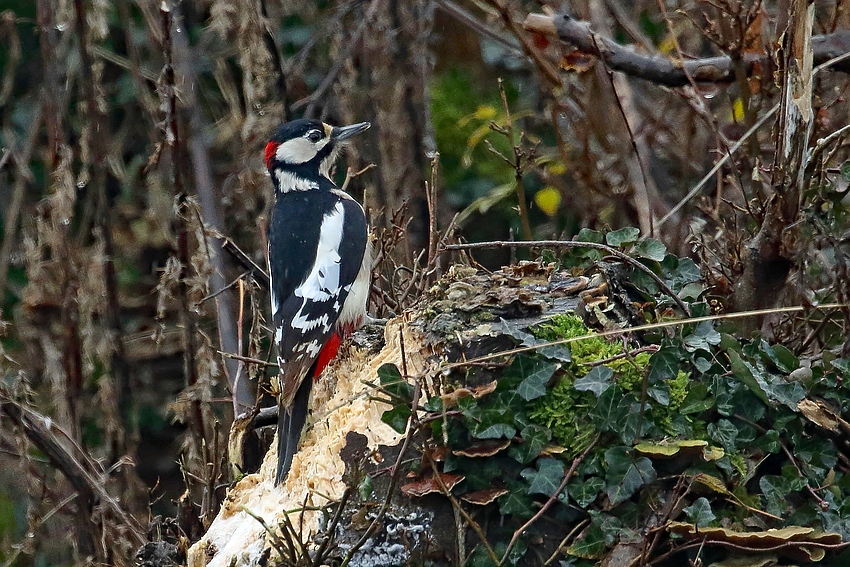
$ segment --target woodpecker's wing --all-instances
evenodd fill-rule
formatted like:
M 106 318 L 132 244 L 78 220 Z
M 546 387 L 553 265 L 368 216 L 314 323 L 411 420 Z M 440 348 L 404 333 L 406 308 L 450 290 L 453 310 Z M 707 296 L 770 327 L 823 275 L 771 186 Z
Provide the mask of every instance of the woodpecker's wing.
M 332 333 L 345 301 L 359 271 L 367 243 L 367 225 L 362 207 L 347 195 L 329 191 L 312 190 L 278 195 L 274 209 L 269 240 L 269 252 L 274 338 L 277 346 L 280 369 L 281 405 L 289 408 L 300 384 Z

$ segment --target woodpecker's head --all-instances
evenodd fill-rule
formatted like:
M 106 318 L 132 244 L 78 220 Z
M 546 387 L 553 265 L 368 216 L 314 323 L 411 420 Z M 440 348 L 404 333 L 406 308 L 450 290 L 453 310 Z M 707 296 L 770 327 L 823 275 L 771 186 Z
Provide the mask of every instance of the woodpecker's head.
M 369 128 L 371 123 L 366 122 L 340 127 L 329 125 L 317 120 L 300 119 L 281 124 L 277 127 L 265 148 L 264 161 L 278 190 L 282 191 L 310 189 L 317 185 L 317 176 L 329 177 L 331 168 L 338 155 L 339 143 Z

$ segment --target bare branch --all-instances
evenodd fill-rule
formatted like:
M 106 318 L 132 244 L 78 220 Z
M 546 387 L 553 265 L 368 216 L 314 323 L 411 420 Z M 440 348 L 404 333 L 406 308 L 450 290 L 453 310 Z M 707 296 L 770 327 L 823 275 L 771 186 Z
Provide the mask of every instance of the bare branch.
M 640 54 L 610 39 L 593 32 L 588 23 L 573 18 L 565 14 L 550 16 L 542 14 L 529 14 L 524 23 L 526 29 L 533 32 L 555 36 L 584 52 L 598 56 L 610 69 L 668 87 L 679 87 L 689 84 L 688 74 L 698 83 L 727 83 L 735 80 L 735 70 L 731 57 L 721 56 L 678 61 L 662 56 L 651 56 Z M 820 35 L 812 38 L 815 65 L 825 63 L 850 51 L 850 30 L 839 30 L 832 34 Z M 747 54 L 744 59 L 746 73 L 750 76 L 757 61 L 770 67 L 769 57 L 757 54 Z M 846 58 L 831 62 L 831 69 L 850 73 L 850 62 Z

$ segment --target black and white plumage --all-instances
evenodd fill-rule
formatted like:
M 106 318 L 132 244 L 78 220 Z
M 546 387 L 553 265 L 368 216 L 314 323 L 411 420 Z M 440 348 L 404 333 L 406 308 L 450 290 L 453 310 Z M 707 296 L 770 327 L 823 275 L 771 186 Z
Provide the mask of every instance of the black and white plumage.
M 369 128 L 368 122 L 345 127 L 332 127 L 317 120 L 297 120 L 279 126 L 266 147 L 265 161 L 275 186 L 275 200 L 268 234 L 272 321 L 280 371 L 277 484 L 286 478 L 305 422 L 312 381 L 335 356 L 341 339 L 359 326 L 366 314 L 371 262 L 365 214 L 361 206 L 332 182 L 328 175 L 338 152 L 338 143 Z

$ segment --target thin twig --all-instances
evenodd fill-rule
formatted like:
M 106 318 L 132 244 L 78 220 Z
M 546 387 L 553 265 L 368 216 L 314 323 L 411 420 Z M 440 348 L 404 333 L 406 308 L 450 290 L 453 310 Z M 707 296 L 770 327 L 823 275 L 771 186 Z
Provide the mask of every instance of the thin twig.
M 209 294 L 198 301 L 198 305 L 199 304 L 203 303 L 210 299 L 212 299 L 231 288 L 239 284 L 246 276 L 251 275 L 252 272 L 246 271 L 241 274 L 235 279 L 231 282 L 225 286 L 218 290 L 214 292 Z
M 532 346 L 525 346 L 444 365 L 443 370 L 463 367 L 497 358 L 529 352 L 546 347 L 566 344 L 598 337 L 620 336 L 621 334 L 668 328 L 688 324 L 698 323 L 706 321 L 727 320 L 762 316 L 777 313 L 791 313 L 800 312 L 810 309 L 841 309 L 850 307 L 850 305 L 841 303 L 831 303 L 815 307 L 807 306 L 797 306 L 761 309 L 742 312 L 694 317 L 673 321 L 668 321 L 618 329 L 596 333 L 591 333 L 581 336 L 540 343 Z
M 263 288 L 267 290 L 270 289 L 270 278 L 267 272 L 258 265 L 229 238 L 220 235 L 215 237 L 221 241 L 222 249 L 227 252 L 244 268 L 250 271 L 255 281 Z
M 264 366 L 273 367 L 278 367 L 277 363 L 272 363 L 263 360 L 239 355 L 218 350 L 217 353 L 225 357 Z
M 333 539 L 338 525 L 341 520 L 344 509 L 352 492 L 350 487 L 347 486 L 337 506 L 337 509 L 326 531 L 328 535 L 319 548 L 312 563 L 312 567 L 319 567 L 325 563 L 326 559 L 325 555 L 330 544 Z

